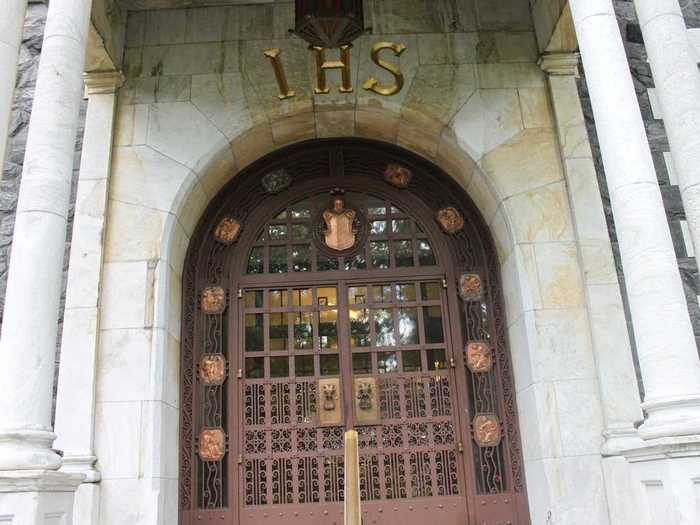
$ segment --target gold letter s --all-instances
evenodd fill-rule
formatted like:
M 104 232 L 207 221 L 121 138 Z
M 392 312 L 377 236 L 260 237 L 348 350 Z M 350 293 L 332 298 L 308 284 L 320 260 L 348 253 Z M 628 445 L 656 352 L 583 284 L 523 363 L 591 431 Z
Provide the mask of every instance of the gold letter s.
M 363 86 L 365 90 L 368 90 L 383 96 L 391 96 L 400 92 L 404 85 L 404 76 L 396 65 L 380 59 L 379 54 L 381 50 L 388 49 L 393 50 L 395 56 L 400 56 L 406 49 L 405 44 L 397 44 L 389 42 L 381 42 L 374 45 L 372 49 L 371 56 L 373 62 L 380 67 L 388 71 L 394 76 L 395 80 L 394 85 L 388 86 L 382 86 L 376 78 L 372 77 L 366 80 Z

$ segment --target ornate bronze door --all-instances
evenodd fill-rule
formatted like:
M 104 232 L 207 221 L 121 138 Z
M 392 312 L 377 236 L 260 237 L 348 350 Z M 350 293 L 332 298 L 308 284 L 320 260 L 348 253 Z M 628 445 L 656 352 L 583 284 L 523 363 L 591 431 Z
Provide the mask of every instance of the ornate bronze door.
M 183 325 L 183 402 L 181 476 L 181 522 L 242 524 L 343 523 L 343 433 L 352 427 L 359 432 L 363 523 L 400 524 L 436 519 L 448 524 L 528 524 L 511 378 L 496 283 L 498 267 L 481 222 L 434 168 L 366 143 L 316 142 L 255 168 L 225 190 L 193 242 L 185 277 L 185 321 Z

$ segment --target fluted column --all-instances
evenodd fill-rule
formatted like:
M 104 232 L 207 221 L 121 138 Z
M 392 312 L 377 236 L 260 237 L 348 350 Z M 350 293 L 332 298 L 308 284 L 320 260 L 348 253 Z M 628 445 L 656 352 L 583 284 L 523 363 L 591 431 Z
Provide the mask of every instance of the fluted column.
M 681 279 L 643 122 L 611 0 L 571 0 L 570 4 L 583 61 L 612 205 L 633 326 L 646 395 L 643 406 L 649 416 L 639 430 L 643 438 L 700 434 L 700 365 Z
M 52 390 L 56 349 L 57 327 L 75 143 L 83 85 L 82 79 L 90 14 L 91 0 L 50 0 L 27 143 L 17 209 L 0 345 L 0 467 L 0 471 L 41 469 L 56 470 L 61 464 L 61 459 L 51 448 L 55 437 L 51 428 Z
M 700 254 L 700 74 L 694 50 L 691 45 L 681 9 L 678 0 L 634 0 L 662 112 L 674 168 L 677 175 L 682 199 L 695 252 Z
M 10 119 L 16 79 L 18 56 L 27 5 L 27 0 L 3 0 L 0 18 L 0 174 L 2 171 L 2 167 L 5 157 Z

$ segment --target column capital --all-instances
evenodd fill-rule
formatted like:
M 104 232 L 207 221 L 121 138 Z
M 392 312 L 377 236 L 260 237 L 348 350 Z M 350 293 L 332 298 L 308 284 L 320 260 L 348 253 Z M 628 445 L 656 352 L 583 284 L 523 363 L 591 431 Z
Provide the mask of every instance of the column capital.
M 123 85 L 125 78 L 121 71 L 101 71 L 97 72 L 83 73 L 83 79 L 85 87 L 85 93 L 86 97 L 95 94 L 110 94 L 114 93 Z
M 578 66 L 579 62 L 579 53 L 547 53 L 540 56 L 538 60 L 538 66 L 545 72 L 550 75 L 571 76 L 579 77 L 579 70 Z

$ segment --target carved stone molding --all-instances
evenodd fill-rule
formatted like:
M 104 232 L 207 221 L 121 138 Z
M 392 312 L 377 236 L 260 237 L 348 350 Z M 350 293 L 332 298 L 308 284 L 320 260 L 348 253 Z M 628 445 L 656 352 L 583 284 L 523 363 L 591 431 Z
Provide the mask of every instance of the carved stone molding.
M 578 78 L 579 76 L 579 70 L 578 66 L 579 62 L 579 53 L 552 53 L 540 56 L 538 63 L 539 67 L 545 72 L 550 75 L 554 75 L 565 76 L 572 75 Z
M 105 71 L 103 72 L 98 72 L 84 73 L 83 77 L 85 88 L 85 93 L 86 97 L 90 95 L 99 94 L 111 94 L 116 92 L 124 83 L 125 79 L 124 75 L 119 71 Z

